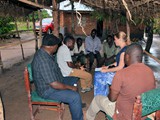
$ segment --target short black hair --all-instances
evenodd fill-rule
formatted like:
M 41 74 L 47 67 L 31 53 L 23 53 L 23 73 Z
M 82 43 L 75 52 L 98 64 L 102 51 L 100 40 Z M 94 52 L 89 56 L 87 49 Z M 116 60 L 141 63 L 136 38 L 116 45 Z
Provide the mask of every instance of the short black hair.
M 65 44 L 70 40 L 71 40 L 75 41 L 74 37 L 70 35 L 69 35 L 65 37 L 64 40 L 64 44 Z
M 139 62 L 143 61 L 142 60 L 143 54 L 143 50 L 141 45 L 137 43 L 132 43 L 131 45 L 127 46 L 127 48 L 125 54 L 129 54 L 128 55 L 136 57 Z
M 97 30 L 96 29 L 92 29 L 91 33 L 95 32 L 97 35 Z
M 78 37 L 77 40 L 77 41 L 81 41 L 79 40 L 83 41 L 82 38 Z
M 61 40 L 52 34 L 47 34 L 43 37 L 42 42 L 42 46 L 49 46 L 58 45 L 61 41 Z

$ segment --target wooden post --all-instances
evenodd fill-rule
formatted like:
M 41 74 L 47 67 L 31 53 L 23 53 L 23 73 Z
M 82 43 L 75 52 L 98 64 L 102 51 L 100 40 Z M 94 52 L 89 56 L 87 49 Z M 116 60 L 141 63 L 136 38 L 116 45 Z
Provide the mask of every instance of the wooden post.
M 27 26 L 27 30 L 29 30 L 29 18 L 28 16 L 26 22 Z
M 38 49 L 38 40 L 37 35 L 35 29 L 36 31 L 35 24 L 34 13 L 33 11 L 32 16 L 33 28 L 33 30 L 35 38 L 35 51 L 39 50 Z
M 129 20 L 129 16 L 127 11 L 126 14 L 126 19 L 127 17 L 126 22 L 127 35 L 127 45 L 130 45 L 131 44 L 130 35 L 130 31 Z
M 17 18 L 13 19 L 15 20 L 16 31 L 18 36 L 19 39 L 20 37 L 17 24 Z
M 38 14 L 40 23 L 39 33 L 39 37 L 38 48 L 40 48 L 42 44 L 42 14 L 41 10 L 38 10 Z
M 54 28 L 54 35 L 58 37 L 59 32 L 58 29 L 58 13 L 57 6 L 57 2 L 56 1 L 58 0 L 52 0 L 53 12 Z
M 74 17 L 74 2 L 73 1 L 69 1 L 71 2 L 72 11 L 71 9 L 72 13 L 71 16 L 72 14 L 72 27 L 71 31 L 72 35 L 76 32 L 73 30 L 75 30 Z
M 1 50 L 0 52 L 0 74 L 3 73 L 3 64 L 1 54 Z
M 17 19 L 15 17 L 15 23 L 16 29 L 18 36 L 18 37 L 20 44 L 22 55 L 23 61 L 25 59 L 24 54 L 23 46 L 21 41 L 18 29 L 17 23 Z

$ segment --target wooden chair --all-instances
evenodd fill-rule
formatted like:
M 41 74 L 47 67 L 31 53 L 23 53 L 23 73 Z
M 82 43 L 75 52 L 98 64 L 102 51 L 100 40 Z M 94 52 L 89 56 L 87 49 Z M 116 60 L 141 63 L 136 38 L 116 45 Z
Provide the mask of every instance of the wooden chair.
M 44 99 L 39 96 L 38 95 L 36 91 L 37 90 L 32 90 L 31 83 L 33 82 L 32 75 L 31 66 L 29 63 L 28 67 L 26 67 L 24 72 L 25 84 L 26 89 L 28 97 L 28 103 L 30 114 L 30 118 L 31 120 L 35 120 L 35 117 L 37 113 L 40 113 L 38 112 L 42 109 L 48 110 L 52 110 L 58 112 L 59 118 L 59 120 L 62 120 L 63 118 L 64 108 L 64 104 L 59 101 L 54 100 Z M 33 105 L 39 106 L 35 108 L 37 109 L 34 112 L 33 113 Z
M 136 99 L 135 104 L 134 102 L 133 115 L 132 120 L 142 120 L 140 119 L 144 116 L 146 116 L 154 112 L 156 112 L 154 119 L 155 120 L 160 120 L 160 88 L 156 88 L 158 89 L 154 89 L 147 92 L 143 93 L 142 94 L 137 96 Z M 149 118 L 145 118 L 148 120 L 149 120 Z
M 154 120 L 160 120 L 160 88 L 158 89 L 159 88 L 155 89 L 154 89 L 147 92 L 143 93 L 142 94 L 137 96 L 135 101 L 133 109 L 133 113 L 132 120 L 141 120 L 141 118 L 150 114 L 154 112 L 156 112 Z M 112 118 L 110 116 L 106 115 L 106 120 L 112 120 Z M 146 118 L 146 120 L 151 120 L 150 118 Z

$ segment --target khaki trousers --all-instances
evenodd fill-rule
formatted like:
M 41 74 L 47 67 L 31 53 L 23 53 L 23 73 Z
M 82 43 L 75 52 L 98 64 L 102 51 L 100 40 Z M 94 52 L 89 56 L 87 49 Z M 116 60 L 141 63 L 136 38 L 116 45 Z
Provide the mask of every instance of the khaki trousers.
M 79 77 L 80 79 L 81 88 L 84 89 L 89 88 L 87 87 L 91 87 L 92 83 L 92 75 L 89 73 L 85 71 L 78 69 L 73 69 L 69 76 Z
M 94 120 L 96 116 L 96 115 L 100 110 L 104 112 L 112 117 L 114 113 L 115 109 L 115 102 L 113 102 L 109 101 L 108 97 L 104 96 L 97 96 L 95 97 L 94 97 L 86 113 L 86 120 Z

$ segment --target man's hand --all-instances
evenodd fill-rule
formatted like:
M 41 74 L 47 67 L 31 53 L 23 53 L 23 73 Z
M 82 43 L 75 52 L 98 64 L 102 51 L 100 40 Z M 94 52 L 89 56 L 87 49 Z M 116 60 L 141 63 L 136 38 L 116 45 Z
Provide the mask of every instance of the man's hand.
M 78 90 L 78 88 L 74 86 L 73 85 L 71 90 L 76 91 Z
M 83 64 L 80 68 L 80 70 L 85 71 L 84 65 Z
M 108 66 L 103 66 L 101 70 L 101 72 L 107 72 L 108 70 Z

